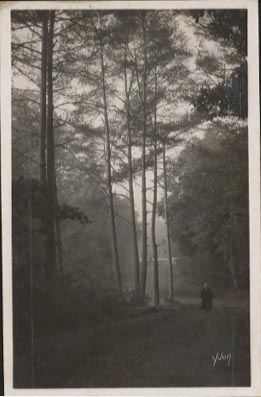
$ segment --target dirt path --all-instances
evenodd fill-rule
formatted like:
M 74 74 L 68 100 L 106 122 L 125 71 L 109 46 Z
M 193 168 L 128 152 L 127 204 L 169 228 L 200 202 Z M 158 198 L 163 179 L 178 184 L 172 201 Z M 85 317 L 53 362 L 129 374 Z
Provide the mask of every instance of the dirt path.
M 38 363 L 35 370 L 36 379 L 36 386 L 41 387 L 159 387 L 202 386 L 243 386 L 249 384 L 247 322 L 247 315 L 242 310 L 234 309 L 217 308 L 210 314 L 203 313 L 195 306 L 185 305 L 173 310 L 164 310 L 144 316 L 130 319 L 113 325 L 101 326 L 91 329 L 82 329 L 52 340 L 49 344 L 44 343 L 38 346 Z M 213 358 L 217 353 L 231 354 L 231 360 L 228 366 L 228 360 L 218 361 L 213 367 Z

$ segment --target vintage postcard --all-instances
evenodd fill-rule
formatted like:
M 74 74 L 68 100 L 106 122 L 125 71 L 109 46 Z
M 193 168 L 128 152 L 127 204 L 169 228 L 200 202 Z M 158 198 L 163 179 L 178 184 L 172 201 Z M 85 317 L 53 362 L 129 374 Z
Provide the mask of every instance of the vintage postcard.
M 259 64 L 258 51 L 258 0 L 202 1 L 26 1 L 1 2 L 1 122 L 4 348 L 4 378 L 6 395 L 92 395 L 261 396 L 261 349 L 260 178 Z

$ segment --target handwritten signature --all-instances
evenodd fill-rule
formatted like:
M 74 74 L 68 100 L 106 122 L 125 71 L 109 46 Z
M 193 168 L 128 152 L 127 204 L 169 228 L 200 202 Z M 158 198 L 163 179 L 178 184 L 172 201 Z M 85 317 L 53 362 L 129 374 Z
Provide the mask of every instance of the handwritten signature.
M 213 366 L 214 368 L 216 364 L 219 361 L 224 361 L 222 362 L 226 361 L 227 362 L 227 366 L 229 367 L 232 357 L 233 356 L 229 353 L 226 354 L 222 352 L 221 353 L 217 352 L 215 357 L 212 354 Z

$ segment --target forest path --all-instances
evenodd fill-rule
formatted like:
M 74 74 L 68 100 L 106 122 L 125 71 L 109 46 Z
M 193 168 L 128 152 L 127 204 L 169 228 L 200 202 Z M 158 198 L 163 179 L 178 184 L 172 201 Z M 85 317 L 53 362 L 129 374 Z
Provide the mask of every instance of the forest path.
M 221 299 L 223 298 L 214 299 L 214 304 L 215 308 L 228 308 L 226 309 L 233 308 L 237 308 L 241 305 L 244 306 L 245 304 L 244 300 L 241 304 L 238 300 L 228 297 Z M 200 307 L 201 302 L 201 298 L 179 296 L 176 298 L 176 302 L 179 303 L 186 305 L 194 305 L 198 307 Z
M 108 325 L 69 332 L 66 336 L 53 339 L 49 345 L 43 344 L 44 352 L 39 352 L 39 357 L 46 357 L 47 363 L 44 370 L 42 359 L 36 367 L 36 385 L 44 387 L 157 387 L 204 386 L 243 386 L 248 384 L 249 380 L 248 362 L 249 360 L 247 339 L 248 317 L 246 312 L 240 308 L 232 309 L 216 307 L 213 312 L 208 314 L 191 305 L 178 305 L 173 310 L 167 309 Z M 219 361 L 213 366 L 213 356 L 223 353 L 232 355 L 230 363 L 226 360 Z

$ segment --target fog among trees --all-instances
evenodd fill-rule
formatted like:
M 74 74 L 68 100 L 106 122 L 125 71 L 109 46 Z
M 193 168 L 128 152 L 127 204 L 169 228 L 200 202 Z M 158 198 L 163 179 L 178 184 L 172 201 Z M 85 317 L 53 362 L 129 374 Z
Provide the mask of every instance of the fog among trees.
M 106 10 L 60 10 L 12 11 L 12 153 L 13 175 L 13 262 L 15 381 L 20 388 L 44 384 L 44 364 L 39 352 L 47 349 L 45 342 L 37 343 L 43 337 L 69 332 L 75 327 L 92 326 L 127 318 L 137 312 L 141 313 L 166 307 L 177 307 L 198 298 L 202 282 L 209 282 L 219 298 L 237 300 L 248 296 L 249 271 L 248 204 L 247 54 L 246 11 L 242 10 Z M 50 379 L 48 374 L 46 384 L 52 386 L 60 383 Z

